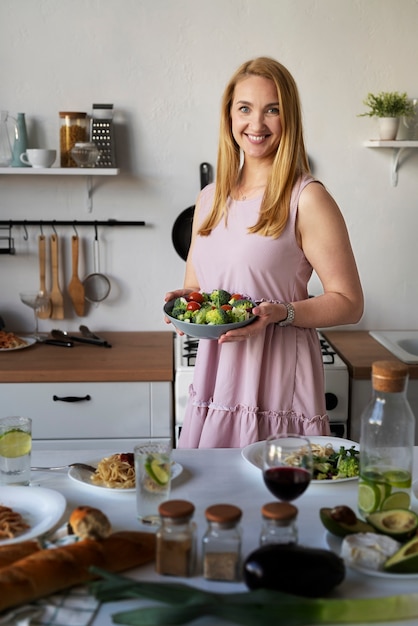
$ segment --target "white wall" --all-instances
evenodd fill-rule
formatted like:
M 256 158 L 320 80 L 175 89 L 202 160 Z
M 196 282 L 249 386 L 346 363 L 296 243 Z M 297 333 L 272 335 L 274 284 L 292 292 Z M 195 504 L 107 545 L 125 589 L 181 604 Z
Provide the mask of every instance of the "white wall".
M 376 136 L 375 121 L 356 116 L 365 110 L 362 102 L 368 91 L 405 90 L 412 97 L 418 94 L 416 67 L 418 8 L 416 0 L 181 0 L 4 0 L 0 3 L 0 108 L 14 114 L 25 111 L 31 146 L 58 147 L 59 110 L 91 111 L 92 102 L 112 102 L 117 113 L 119 143 L 117 147 L 121 176 L 96 179 L 93 213 L 86 213 L 86 182 L 84 178 L 2 176 L 0 180 L 0 219 L 93 219 L 146 220 L 146 228 L 100 229 L 102 268 L 112 279 L 112 295 L 97 308 L 89 308 L 85 319 L 76 318 L 67 300 L 65 321 L 41 320 L 41 329 L 57 327 L 76 329 L 81 321 L 95 329 L 124 330 L 167 329 L 161 313 L 165 291 L 182 285 L 184 264 L 171 243 L 171 228 L 179 213 L 194 202 L 199 188 L 199 164 L 205 160 L 215 166 L 220 98 L 226 81 L 241 62 L 256 55 L 273 55 L 289 68 L 298 83 L 303 105 L 308 149 L 317 174 L 335 196 L 346 218 L 366 295 L 366 312 L 358 328 L 418 328 L 417 244 L 418 222 L 417 177 L 418 151 L 406 151 L 402 159 L 397 188 L 390 185 L 391 150 L 365 149 L 362 142 Z M 38 287 L 37 228 L 30 226 L 28 242 L 21 227 L 13 228 L 16 256 L 0 255 L 0 311 L 10 328 L 30 329 L 33 313 L 19 302 L 18 291 Z M 79 229 L 83 242 L 80 272 L 82 276 L 92 270 L 91 252 L 93 229 Z M 65 263 L 61 286 L 69 284 L 71 227 L 58 229 Z M 318 285 L 312 281 L 312 293 L 318 293 Z

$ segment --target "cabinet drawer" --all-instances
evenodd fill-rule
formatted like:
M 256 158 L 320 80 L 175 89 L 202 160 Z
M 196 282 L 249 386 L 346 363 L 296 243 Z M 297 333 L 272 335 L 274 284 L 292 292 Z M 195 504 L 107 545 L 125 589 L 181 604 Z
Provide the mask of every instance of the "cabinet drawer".
M 172 430 L 172 392 L 170 383 L 147 383 L 143 382 L 111 383 L 90 383 L 13 383 L 1 385 L 1 414 L 6 415 L 23 415 L 33 418 L 33 439 L 90 439 L 171 436 Z

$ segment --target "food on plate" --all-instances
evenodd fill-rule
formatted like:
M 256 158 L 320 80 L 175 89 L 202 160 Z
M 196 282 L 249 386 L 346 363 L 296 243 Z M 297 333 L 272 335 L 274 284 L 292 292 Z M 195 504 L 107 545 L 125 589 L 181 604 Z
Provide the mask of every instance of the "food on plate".
M 27 342 L 13 333 L 14 332 L 7 332 L 0 329 L 0 349 L 2 350 L 13 349 L 21 347 L 27 345 Z
M 17 543 L 7 544 L 0 546 L 0 569 L 8 565 L 40 550 L 41 546 L 38 540 L 29 540 L 23 541 Z
M 345 505 L 342 505 L 331 508 L 325 507 L 320 508 L 320 519 L 325 528 L 332 534 L 339 537 L 344 537 L 351 534 L 371 532 L 375 532 L 375 528 L 371 525 L 356 517 L 354 511 Z
M 384 571 L 396 573 L 418 573 L 418 537 L 415 537 L 401 547 L 384 563 Z
M 331 444 L 322 445 L 314 443 L 311 443 L 312 454 L 313 458 L 313 480 L 336 480 L 348 478 L 353 478 L 359 476 L 359 451 L 353 446 L 346 448 L 342 445 L 337 452 Z
M 82 539 L 100 539 L 108 537 L 111 533 L 111 525 L 109 520 L 103 512 L 96 508 L 88 506 L 80 506 L 75 509 L 72 512 L 69 519 L 68 526 L 69 534 L 73 534 Z
M 30 527 L 24 520 L 21 514 L 6 506 L 0 505 L 0 540 L 7 539 L 12 539 L 26 530 Z
M 341 548 L 341 557 L 345 560 L 348 565 L 358 566 L 373 570 L 383 570 L 385 564 L 388 558 L 395 554 L 399 549 L 401 545 L 399 542 L 388 536 L 375 533 L 360 533 L 346 536 L 343 540 Z
M 0 568 L 0 611 L 32 602 L 38 599 L 74 586 L 86 583 L 95 578 L 88 568 L 95 566 L 111 572 L 121 572 L 151 562 L 155 559 L 155 535 L 151 533 L 128 531 L 121 531 L 101 540 L 85 539 L 62 547 L 40 550 L 6 567 Z
M 135 487 L 135 475 L 134 458 L 133 453 L 118 453 L 101 459 L 94 474 L 92 475 L 91 479 L 94 483 L 104 485 L 109 488 L 128 489 Z
M 418 526 L 418 515 L 412 511 L 405 509 L 393 509 L 390 510 L 375 512 L 366 517 L 367 522 L 372 525 L 377 532 L 387 535 L 401 542 L 407 541 L 416 533 Z
M 341 583 L 345 577 L 345 565 L 343 559 L 330 550 L 305 547 L 294 544 L 273 544 L 259 547 L 247 557 L 244 564 L 244 580 L 249 589 L 263 588 L 309 597 L 317 597 L 324 596 Z
M 256 305 L 251 299 L 239 294 L 232 294 L 222 289 L 216 289 L 209 293 L 203 292 L 193 292 L 184 297 L 179 297 L 174 300 L 171 316 L 180 321 L 199 324 L 216 325 L 221 325 L 242 322 L 254 317 L 252 310 Z

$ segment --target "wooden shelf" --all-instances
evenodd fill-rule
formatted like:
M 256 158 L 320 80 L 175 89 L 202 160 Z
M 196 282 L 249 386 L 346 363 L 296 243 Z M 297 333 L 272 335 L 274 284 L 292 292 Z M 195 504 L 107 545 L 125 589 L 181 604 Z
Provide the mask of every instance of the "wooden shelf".
M 418 148 L 418 140 L 394 140 L 390 141 L 380 140 L 369 140 L 364 142 L 364 146 L 370 148 L 393 148 L 393 154 L 390 174 L 392 186 L 397 186 L 398 180 L 398 173 L 400 162 L 401 150 L 408 149 Z
M 118 175 L 120 171 L 119 168 L 62 168 L 58 167 L 44 168 L 22 167 L 0 167 L 0 175 L 52 175 L 75 176 L 113 176 Z

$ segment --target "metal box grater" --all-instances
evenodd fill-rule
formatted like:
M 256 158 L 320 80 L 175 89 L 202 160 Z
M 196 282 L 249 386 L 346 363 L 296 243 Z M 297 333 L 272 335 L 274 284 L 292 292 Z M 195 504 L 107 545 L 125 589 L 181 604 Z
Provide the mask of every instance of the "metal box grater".
M 113 105 L 105 104 L 93 104 L 93 115 L 90 124 L 90 140 L 95 143 L 100 152 L 96 167 L 106 168 L 107 167 L 116 168 L 115 144 L 113 122 Z

